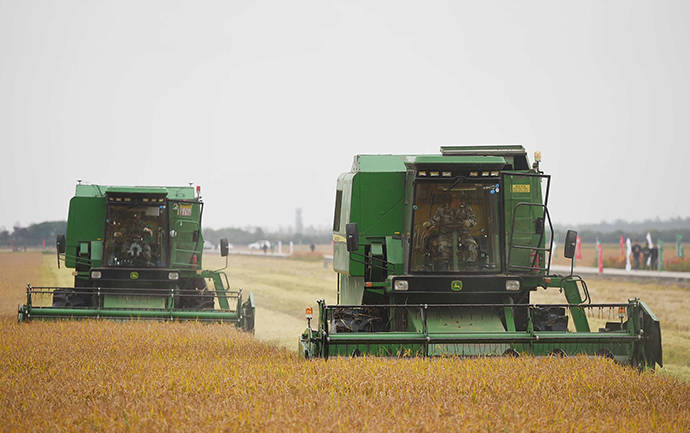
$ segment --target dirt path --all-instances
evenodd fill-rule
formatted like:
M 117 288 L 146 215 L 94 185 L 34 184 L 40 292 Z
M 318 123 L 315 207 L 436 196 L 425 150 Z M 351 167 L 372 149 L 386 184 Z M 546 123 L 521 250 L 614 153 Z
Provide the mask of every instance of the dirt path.
M 307 305 L 316 306 L 315 300 L 323 298 L 328 302 L 336 302 L 336 275 L 331 268 L 324 268 L 321 261 L 292 260 L 266 257 L 231 256 L 228 272 L 231 287 L 253 292 L 257 307 L 256 326 L 256 335 L 259 340 L 276 343 L 291 350 L 295 350 L 299 336 L 307 326 L 304 317 L 304 310 Z M 204 266 L 212 269 L 224 266 L 224 259 L 218 256 L 204 256 Z

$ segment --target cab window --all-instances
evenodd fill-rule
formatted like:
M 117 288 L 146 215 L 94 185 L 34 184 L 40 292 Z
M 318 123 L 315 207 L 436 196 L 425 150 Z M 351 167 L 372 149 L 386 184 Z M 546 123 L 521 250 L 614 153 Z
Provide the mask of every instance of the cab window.
M 415 187 L 415 195 L 412 230 L 413 234 L 410 262 L 411 272 L 483 272 L 500 270 L 499 205 L 499 183 L 459 183 L 450 179 L 446 181 L 418 181 Z

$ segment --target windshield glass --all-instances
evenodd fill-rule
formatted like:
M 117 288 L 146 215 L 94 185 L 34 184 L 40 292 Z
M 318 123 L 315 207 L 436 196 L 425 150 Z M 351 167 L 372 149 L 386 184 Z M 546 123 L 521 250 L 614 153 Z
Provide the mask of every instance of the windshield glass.
M 153 206 L 118 204 L 109 204 L 106 221 L 104 261 L 104 266 L 143 267 L 165 267 L 167 263 L 166 221 L 167 215 L 165 203 Z
M 411 252 L 410 268 L 412 272 L 459 272 L 500 271 L 500 263 L 499 214 L 498 210 L 499 196 L 499 185 L 495 183 L 456 183 L 450 179 L 446 182 L 440 181 L 417 182 L 415 189 L 415 201 L 412 227 L 413 237 Z

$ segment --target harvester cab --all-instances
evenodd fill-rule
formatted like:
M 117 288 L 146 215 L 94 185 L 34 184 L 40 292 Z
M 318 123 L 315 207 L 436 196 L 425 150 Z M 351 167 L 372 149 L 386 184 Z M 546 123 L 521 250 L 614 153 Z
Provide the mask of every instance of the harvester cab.
M 70 204 L 66 235 L 58 235 L 56 243 L 59 267 L 62 260 L 66 267 L 74 269 L 74 287 L 27 287 L 27 303 L 19 308 L 18 319 L 87 318 L 186 320 L 213 321 L 232 323 L 244 330 L 253 332 L 255 307 L 251 293 L 243 299 L 243 290 L 231 290 L 224 270 L 206 270 L 202 268 L 203 237 L 201 226 L 203 207 L 199 189 L 192 187 L 123 187 L 88 185 L 79 183 Z M 227 262 L 227 241 L 222 239 L 220 249 Z M 207 282 L 212 282 L 214 290 L 209 290 Z
M 338 273 L 336 306 L 318 300 L 318 327 L 305 330 L 300 339 L 300 353 L 308 358 L 365 354 L 390 356 L 411 355 L 433 356 L 452 355 L 463 356 L 584 354 L 607 356 L 623 363 L 652 368 L 662 364 L 659 322 L 644 303 L 636 299 L 619 304 L 592 304 L 585 282 L 576 275 L 555 275 L 549 272 L 554 233 L 548 209 L 550 177 L 539 169 L 540 154 L 531 166 L 523 146 L 444 146 L 438 155 L 356 155 L 352 170 L 338 177 L 333 231 L 334 249 L 334 270 Z M 556 288 L 566 295 L 563 304 L 538 305 L 530 303 L 530 295 L 538 288 Z M 624 313 L 620 320 L 604 323 L 596 333 L 590 329 L 590 315 L 603 309 Z

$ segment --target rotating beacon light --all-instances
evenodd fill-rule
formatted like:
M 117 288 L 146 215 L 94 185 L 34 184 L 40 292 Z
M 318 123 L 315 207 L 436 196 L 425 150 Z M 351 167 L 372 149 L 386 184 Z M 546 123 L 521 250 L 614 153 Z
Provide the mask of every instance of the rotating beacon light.
M 311 328 L 310 322 L 313 317 L 313 310 L 311 306 L 307 306 L 305 310 L 305 317 L 307 321 L 308 327 L 309 328 Z

